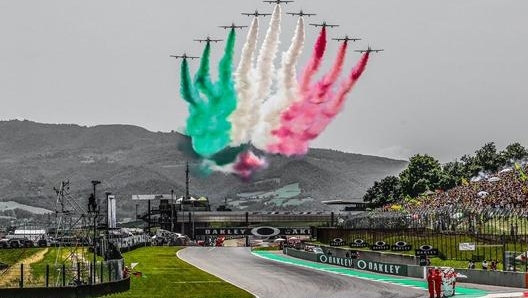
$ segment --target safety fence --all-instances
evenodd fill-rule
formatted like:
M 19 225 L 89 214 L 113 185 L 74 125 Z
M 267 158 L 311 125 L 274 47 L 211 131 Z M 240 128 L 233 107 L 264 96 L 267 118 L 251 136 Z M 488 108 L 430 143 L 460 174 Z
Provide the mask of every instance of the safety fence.
M 451 207 L 447 208 L 430 209 L 420 212 L 384 211 L 368 212 L 348 218 L 342 228 L 333 229 L 329 228 L 318 228 L 317 237 L 321 242 L 328 243 L 335 238 L 342 238 L 348 243 L 356 241 L 363 241 L 369 244 L 374 244 L 380 241 L 392 245 L 398 242 L 403 242 L 412 246 L 412 252 L 424 244 L 438 249 L 440 257 L 446 259 L 473 261 L 479 262 L 486 260 L 510 261 L 516 271 L 520 269 L 526 270 L 526 252 L 528 248 L 528 215 L 522 212 L 514 212 L 498 207 L 478 209 Z M 507 269 L 506 263 L 503 269 Z
M 69 262 L 56 265 L 39 263 L 30 265 L 22 264 L 16 264 L 0 271 L 0 288 L 21 288 L 42 287 L 46 288 L 53 287 L 65 287 L 85 285 L 92 285 L 122 280 L 123 276 L 124 262 L 122 258 L 118 260 L 111 260 L 98 262 L 94 263 L 85 261 Z

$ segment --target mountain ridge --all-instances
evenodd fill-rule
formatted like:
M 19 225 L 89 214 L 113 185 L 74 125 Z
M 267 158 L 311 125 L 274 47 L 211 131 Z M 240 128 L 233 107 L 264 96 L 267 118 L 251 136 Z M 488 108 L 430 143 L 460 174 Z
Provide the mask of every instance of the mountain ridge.
M 44 124 L 26 120 L 0 121 L 0 185 L 1 201 L 12 200 L 54 210 L 55 198 L 53 187 L 63 180 L 70 180 L 72 195 L 82 201 L 86 199 L 92 190 L 91 180 L 99 180 L 103 182 L 98 188 L 98 196 L 102 198 L 104 191 L 109 191 L 118 196 L 118 214 L 122 217 L 132 217 L 137 202 L 130 199 L 132 194 L 169 193 L 172 188 L 177 197 L 185 193 L 185 163 L 189 161 L 192 170 L 190 192 L 197 195 L 209 197 L 214 208 L 222 203 L 225 197 L 236 198 L 238 193 L 256 189 L 264 191 L 299 182 L 300 191 L 299 198 L 311 198 L 315 200 L 303 208 L 328 208 L 319 201 L 331 199 L 359 199 L 374 181 L 400 172 L 407 165 L 406 161 L 352 153 L 346 153 L 330 149 L 311 149 L 305 157 L 290 158 L 274 155 L 267 156 L 269 167 L 255 175 L 252 181 L 246 183 L 231 175 L 215 172 L 208 176 L 201 175 L 199 169 L 200 162 L 194 154 L 190 154 L 190 139 L 177 132 L 153 132 L 137 126 L 120 124 L 100 125 L 90 127 L 73 124 Z M 261 208 L 281 209 L 281 206 L 271 206 L 260 201 L 251 208 Z M 141 209 L 144 203 L 139 201 Z

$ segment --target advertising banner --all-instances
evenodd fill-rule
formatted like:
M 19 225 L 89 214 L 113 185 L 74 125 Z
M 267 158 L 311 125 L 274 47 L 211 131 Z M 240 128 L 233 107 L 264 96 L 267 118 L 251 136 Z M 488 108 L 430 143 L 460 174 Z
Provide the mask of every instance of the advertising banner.
M 356 268 L 358 269 L 365 270 L 373 272 L 388 274 L 403 276 L 407 276 L 407 265 L 397 264 L 393 264 L 377 262 L 365 260 L 356 260 Z

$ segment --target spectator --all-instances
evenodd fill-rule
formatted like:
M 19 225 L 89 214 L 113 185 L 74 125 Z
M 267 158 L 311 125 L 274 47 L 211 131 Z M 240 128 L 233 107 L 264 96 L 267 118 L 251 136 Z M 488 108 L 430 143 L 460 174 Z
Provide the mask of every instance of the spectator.
M 492 271 L 496 271 L 497 269 L 497 263 L 496 261 L 492 261 L 490 266 L 490 270 Z
M 485 259 L 482 263 L 482 270 L 487 271 L 488 269 L 488 264 L 486 260 Z
M 473 260 L 470 260 L 468 265 L 468 269 L 475 269 L 475 262 L 474 264 Z

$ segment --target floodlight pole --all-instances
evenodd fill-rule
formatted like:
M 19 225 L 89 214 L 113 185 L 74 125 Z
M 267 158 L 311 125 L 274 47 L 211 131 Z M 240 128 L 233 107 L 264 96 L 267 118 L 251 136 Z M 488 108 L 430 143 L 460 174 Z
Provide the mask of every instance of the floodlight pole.
M 93 266 L 94 270 L 92 270 L 92 280 L 93 280 L 92 284 L 95 284 L 96 282 L 95 265 L 96 267 L 96 244 L 97 224 L 97 219 L 100 207 L 98 206 L 96 196 L 96 185 L 100 184 L 101 182 L 97 180 L 92 180 L 91 182 L 93 186 L 93 193 L 94 199 L 97 205 L 97 207 L 92 211 L 94 212 L 93 217 L 94 215 L 93 224 L 93 230 L 94 234 L 93 239 Z
M 171 190 L 171 222 L 171 232 L 174 232 L 174 211 L 175 207 L 174 196 L 174 190 Z

